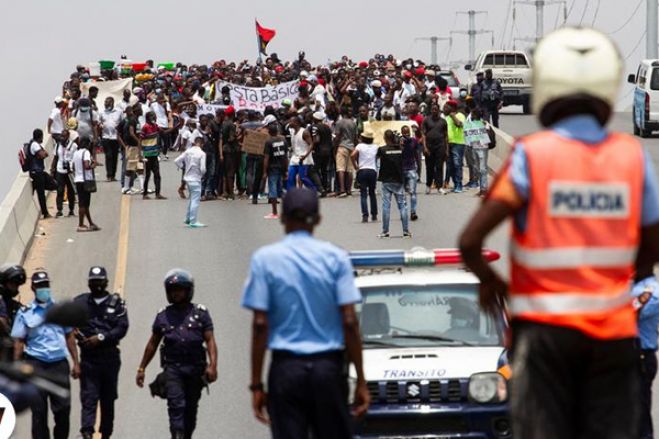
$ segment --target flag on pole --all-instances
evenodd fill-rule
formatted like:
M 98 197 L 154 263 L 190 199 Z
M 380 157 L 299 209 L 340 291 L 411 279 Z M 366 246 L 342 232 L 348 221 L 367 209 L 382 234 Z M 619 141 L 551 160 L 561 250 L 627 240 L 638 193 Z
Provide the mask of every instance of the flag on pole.
M 260 53 L 267 55 L 266 50 L 268 44 L 275 36 L 277 32 L 273 29 L 269 29 L 262 27 L 255 19 L 256 26 L 256 30 L 258 41 Z

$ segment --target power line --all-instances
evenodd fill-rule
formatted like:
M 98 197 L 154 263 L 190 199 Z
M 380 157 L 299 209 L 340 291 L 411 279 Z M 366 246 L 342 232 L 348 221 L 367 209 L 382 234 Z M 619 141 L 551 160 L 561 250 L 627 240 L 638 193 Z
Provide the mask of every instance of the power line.
M 511 14 L 511 12 L 512 4 L 513 0 L 509 0 L 506 17 L 504 24 L 499 46 L 503 49 L 503 47 L 506 31 L 508 26 L 509 18 Z
M 626 27 L 636 15 L 641 5 L 643 4 L 644 0 L 639 0 L 639 1 L 630 17 L 623 23 L 620 27 L 613 31 L 608 33 L 608 35 L 612 35 L 617 33 Z
M 634 47 L 629 54 L 625 57 L 625 61 L 627 61 L 635 52 L 638 48 L 645 37 L 647 32 L 647 31 L 648 30 L 644 31 L 640 38 Z
M 569 9 L 566 15 L 566 17 L 564 23 L 565 25 L 565 23 L 571 14 L 573 10 L 576 3 L 576 0 L 573 0 Z
M 597 4 L 595 12 L 593 18 L 592 23 L 591 21 L 591 26 L 594 26 L 597 19 L 601 4 L 601 0 L 597 0 Z
M 585 17 L 587 11 L 589 6 L 590 0 L 586 0 L 586 3 L 581 17 L 579 21 L 579 26 L 581 26 Z

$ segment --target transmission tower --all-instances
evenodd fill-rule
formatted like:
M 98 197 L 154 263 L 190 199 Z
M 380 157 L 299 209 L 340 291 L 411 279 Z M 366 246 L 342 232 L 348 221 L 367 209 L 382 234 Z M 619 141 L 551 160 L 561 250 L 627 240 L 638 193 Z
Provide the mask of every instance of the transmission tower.
M 456 12 L 456 15 L 468 15 L 469 21 L 469 26 L 468 30 L 464 31 L 451 31 L 450 33 L 451 35 L 456 34 L 469 35 L 469 53 L 470 63 L 474 62 L 476 57 L 475 48 L 476 36 L 480 34 L 485 34 L 490 33 L 492 40 L 491 45 L 494 46 L 494 32 L 491 30 L 477 30 L 475 22 L 476 15 L 481 14 L 487 14 L 487 11 L 480 11 L 471 10 L 467 11 L 462 11 Z

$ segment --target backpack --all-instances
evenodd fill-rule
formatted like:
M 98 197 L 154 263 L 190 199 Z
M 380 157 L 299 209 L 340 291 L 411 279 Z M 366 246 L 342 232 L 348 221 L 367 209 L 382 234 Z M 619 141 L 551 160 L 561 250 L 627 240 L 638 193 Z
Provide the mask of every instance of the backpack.
M 32 141 L 23 144 L 22 148 L 19 149 L 18 156 L 19 163 L 21 167 L 22 172 L 30 172 L 32 165 L 33 157 L 30 150 Z

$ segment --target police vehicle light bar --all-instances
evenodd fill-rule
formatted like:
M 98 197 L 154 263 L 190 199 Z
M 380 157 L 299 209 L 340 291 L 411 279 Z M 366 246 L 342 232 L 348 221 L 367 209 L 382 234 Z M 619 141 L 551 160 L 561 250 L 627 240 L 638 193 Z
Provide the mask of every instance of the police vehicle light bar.
M 432 266 L 456 264 L 462 264 L 461 252 L 457 249 L 438 249 L 430 250 L 422 248 L 415 248 L 408 251 L 403 250 L 365 251 L 354 251 L 349 254 L 353 267 L 412 266 Z M 500 259 L 500 253 L 483 248 L 482 255 L 489 263 Z

